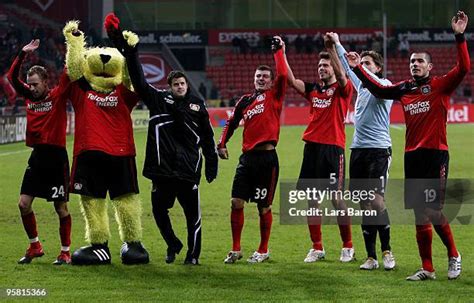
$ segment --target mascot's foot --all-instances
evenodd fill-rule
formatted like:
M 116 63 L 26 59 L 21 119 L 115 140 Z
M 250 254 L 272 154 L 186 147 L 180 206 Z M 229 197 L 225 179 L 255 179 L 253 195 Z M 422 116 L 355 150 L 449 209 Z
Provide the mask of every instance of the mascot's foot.
M 74 252 L 71 259 L 73 265 L 96 265 L 111 264 L 111 257 L 109 249 L 107 243 L 102 244 L 93 244 L 90 246 L 86 246 L 82 247 Z
M 124 242 L 121 248 L 121 255 L 122 263 L 127 265 L 140 264 L 145 264 L 149 263 L 149 255 L 147 251 L 143 246 L 141 242 Z

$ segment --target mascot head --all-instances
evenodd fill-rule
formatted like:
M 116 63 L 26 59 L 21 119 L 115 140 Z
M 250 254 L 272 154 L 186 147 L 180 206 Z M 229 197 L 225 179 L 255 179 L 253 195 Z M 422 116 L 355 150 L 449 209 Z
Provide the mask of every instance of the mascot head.
M 102 47 L 92 47 L 86 46 L 85 38 L 83 32 L 78 29 L 79 21 L 70 21 L 64 26 L 63 33 L 66 39 L 67 52 L 66 53 L 66 62 L 67 72 L 71 81 L 74 81 L 84 77 L 94 90 L 105 93 L 111 92 L 118 85 L 122 83 L 131 90 L 131 84 L 126 66 L 125 59 L 116 48 Z

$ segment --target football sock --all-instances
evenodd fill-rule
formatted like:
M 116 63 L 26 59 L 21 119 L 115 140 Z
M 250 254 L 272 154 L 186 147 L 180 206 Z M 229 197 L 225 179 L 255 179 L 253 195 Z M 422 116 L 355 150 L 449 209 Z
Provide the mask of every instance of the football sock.
M 390 241 L 390 223 L 388 214 L 388 210 L 385 209 L 380 215 L 378 219 L 379 219 L 379 224 L 377 227 L 381 244 L 381 248 L 382 252 L 387 250 L 389 251 L 391 250 Z
M 449 223 L 444 223 L 446 224 L 438 225 L 434 225 L 435 230 L 448 250 L 448 257 L 456 257 L 458 256 L 458 252 L 456 247 L 451 229 Z
M 313 249 L 318 250 L 323 250 L 322 237 L 321 226 L 322 220 L 321 216 L 308 216 L 307 218 L 309 231 L 310 233 L 310 237 L 313 244 Z
M 367 254 L 367 257 L 372 257 L 373 259 L 377 259 L 376 252 L 376 248 L 377 226 L 369 224 L 368 220 L 363 220 L 367 218 L 363 216 L 362 221 L 367 224 L 362 224 L 361 226 Z
M 378 228 L 379 236 L 381 244 L 381 251 L 391 251 L 390 240 L 390 225 L 378 225 L 377 228 Z
M 241 250 L 241 246 L 240 242 L 241 238 L 241 234 L 244 224 L 244 210 L 245 209 L 242 208 L 238 209 L 232 209 L 231 212 L 231 227 L 233 243 L 232 248 L 233 251 L 239 251 Z
M 60 250 L 65 251 L 69 251 L 69 247 L 71 243 L 71 227 L 72 223 L 71 216 L 69 215 L 67 216 L 59 219 L 60 223 L 59 231 L 60 235 L 62 249 Z M 68 249 L 63 249 L 66 248 Z
M 416 237 L 418 245 L 419 253 L 422 260 L 422 268 L 428 271 L 433 272 L 434 270 L 432 262 L 432 228 L 430 223 L 425 225 L 416 225 Z
M 258 250 L 259 253 L 267 253 L 268 251 L 268 244 L 270 236 L 272 223 L 273 218 L 271 210 L 269 210 L 264 214 L 260 214 L 260 231 L 261 239 L 260 244 Z
M 34 212 L 31 212 L 30 214 L 24 215 L 21 216 L 24 228 L 30 241 L 30 243 L 34 243 L 39 242 L 38 237 L 37 226 Z M 31 240 L 35 240 L 36 241 L 31 241 Z
M 340 235 L 343 242 L 343 247 L 346 248 L 352 248 L 353 246 L 352 242 L 351 229 L 351 218 L 348 216 L 339 216 L 338 215 L 337 220 L 339 227 Z

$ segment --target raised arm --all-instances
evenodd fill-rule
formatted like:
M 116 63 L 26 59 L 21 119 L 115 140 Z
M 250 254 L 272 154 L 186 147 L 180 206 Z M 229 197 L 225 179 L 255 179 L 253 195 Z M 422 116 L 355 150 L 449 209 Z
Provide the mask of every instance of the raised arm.
M 340 42 L 338 35 L 334 33 L 335 44 L 337 55 L 338 58 L 345 72 L 354 86 L 356 90 L 358 90 L 361 83 L 361 82 L 358 78 L 353 72 L 346 59 L 345 55 L 347 52 Z
M 120 20 L 112 13 L 107 15 L 104 22 L 104 26 L 107 32 L 109 38 L 115 46 L 125 58 L 128 71 L 134 89 L 148 107 L 150 107 L 152 99 L 150 96 L 152 91 L 154 90 L 146 80 L 142 67 L 139 60 L 138 51 L 138 47 L 139 38 L 135 33 L 128 31 L 122 31 L 120 28 Z
M 345 87 L 347 85 L 348 81 L 345 70 L 344 69 L 336 51 L 335 40 L 335 35 L 337 35 L 338 34 L 331 32 L 329 32 L 324 35 L 324 40 L 325 46 L 331 58 L 331 63 L 332 63 L 336 79 L 340 87 Z
M 285 61 L 285 44 L 282 39 L 278 36 L 274 36 L 272 40 L 272 50 L 274 53 L 274 58 L 276 66 L 276 75 L 272 89 L 276 98 L 282 102 L 286 91 L 288 74 L 287 65 Z
M 27 54 L 33 52 L 38 48 L 40 44 L 40 40 L 36 39 L 31 41 L 30 43 L 24 46 L 12 64 L 8 72 L 7 77 L 9 81 L 17 92 L 26 98 L 30 99 L 33 97 L 27 84 L 20 80 L 19 75 L 20 70 L 23 62 Z
M 305 92 L 305 85 L 303 81 L 299 79 L 296 79 L 288 62 L 285 51 L 284 53 L 283 51 L 283 60 L 286 67 L 287 75 L 287 83 L 292 87 L 299 93 L 303 95 Z
M 404 91 L 405 82 L 393 85 L 385 85 L 376 79 L 376 76 L 371 73 L 366 69 L 359 64 L 360 60 L 359 55 L 356 53 L 351 52 L 351 53 L 345 55 L 349 64 L 353 69 L 353 71 L 357 77 L 361 80 L 364 86 L 376 97 L 382 99 L 399 99 L 403 95 Z
M 468 16 L 464 12 L 460 11 L 452 18 L 451 24 L 455 36 L 457 52 L 457 62 L 456 66 L 447 73 L 441 80 L 441 84 L 443 87 L 445 92 L 449 94 L 452 93 L 461 82 L 470 69 L 470 59 L 464 34 L 466 28 L 468 23 Z
M 69 21 L 63 29 L 63 34 L 65 38 L 67 47 L 66 54 L 66 61 L 67 73 L 71 81 L 75 81 L 82 77 L 83 73 L 83 67 L 85 63 L 85 60 L 83 55 L 85 50 L 86 45 L 84 37 L 84 33 L 78 29 L 79 25 L 79 21 Z

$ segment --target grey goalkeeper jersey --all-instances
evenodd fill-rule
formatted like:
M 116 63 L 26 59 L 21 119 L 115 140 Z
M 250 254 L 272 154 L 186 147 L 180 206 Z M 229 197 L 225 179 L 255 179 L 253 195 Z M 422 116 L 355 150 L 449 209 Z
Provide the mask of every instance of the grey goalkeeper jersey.
M 372 95 L 367 88 L 364 88 L 362 83 L 351 69 L 344 55 L 346 51 L 342 45 L 338 43 L 336 46 L 338 56 L 347 74 L 354 86 L 357 92 L 357 97 L 355 105 L 355 115 L 354 119 L 355 129 L 351 148 L 387 148 L 392 146 L 389 129 L 390 119 L 390 112 L 393 100 L 379 99 Z M 372 73 L 373 78 L 380 82 L 383 86 L 392 84 L 389 80 L 378 77 Z

